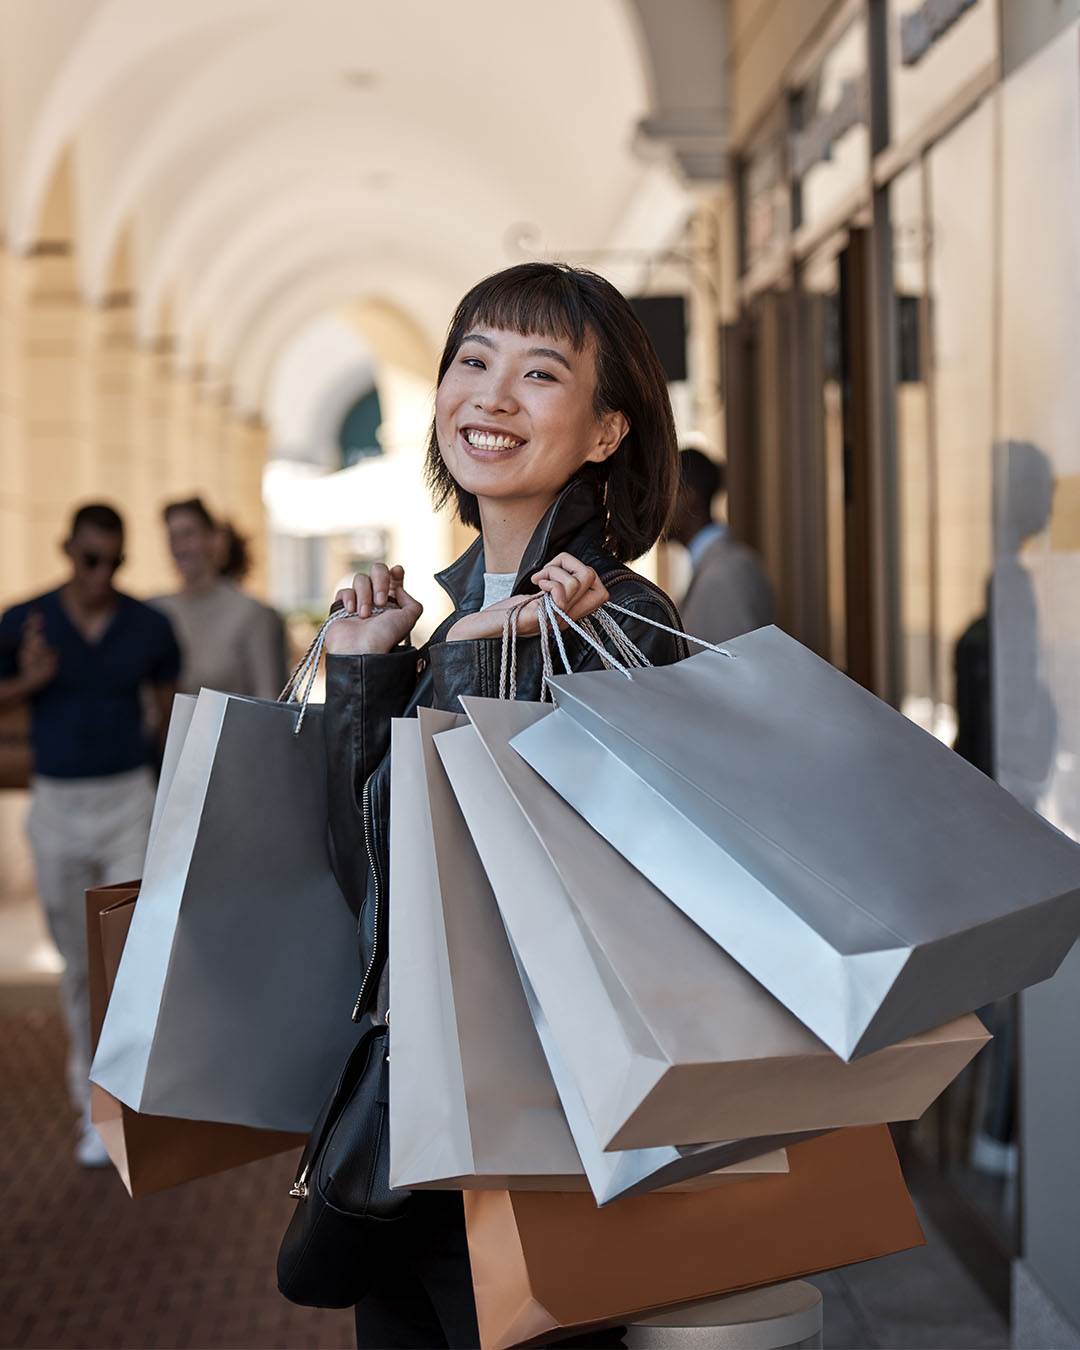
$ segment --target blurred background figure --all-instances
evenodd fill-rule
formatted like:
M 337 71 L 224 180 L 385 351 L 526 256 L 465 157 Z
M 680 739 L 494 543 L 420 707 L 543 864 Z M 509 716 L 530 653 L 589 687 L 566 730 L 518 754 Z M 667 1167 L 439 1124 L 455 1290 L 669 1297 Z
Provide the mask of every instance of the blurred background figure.
M 149 687 L 160 727 L 166 726 L 181 657 L 168 620 L 152 608 L 116 590 L 112 581 L 123 560 L 123 523 L 115 509 L 94 503 L 76 511 L 64 550 L 72 566 L 68 580 L 59 587 L 9 608 L 0 620 L 0 706 L 30 703 L 33 771 L 28 829 L 38 890 L 53 940 L 64 961 L 61 991 L 69 1038 L 68 1076 L 71 1099 L 81 1119 L 75 1157 L 84 1166 L 105 1166 L 109 1160 L 89 1118 L 89 1020 L 84 893 L 88 888 L 131 880 L 141 874 L 154 798 L 153 755 L 143 726 L 141 695 Z
M 183 657 L 179 686 L 181 692 L 196 694 L 203 687 L 273 700 L 280 693 L 286 678 L 283 624 L 276 612 L 238 589 L 249 565 L 246 543 L 231 526 L 219 526 L 199 497 L 168 504 L 163 512 L 170 550 L 182 583 L 179 592 L 157 597 L 151 602 L 169 617 L 177 633 Z
M 755 550 L 733 539 L 725 522 L 714 517 L 714 500 L 726 491 L 726 467 L 695 448 L 687 448 L 680 453 L 681 489 L 668 537 L 686 547 L 693 572 L 690 583 L 679 608 L 687 631 L 716 644 L 774 622 L 774 604 L 771 586 Z

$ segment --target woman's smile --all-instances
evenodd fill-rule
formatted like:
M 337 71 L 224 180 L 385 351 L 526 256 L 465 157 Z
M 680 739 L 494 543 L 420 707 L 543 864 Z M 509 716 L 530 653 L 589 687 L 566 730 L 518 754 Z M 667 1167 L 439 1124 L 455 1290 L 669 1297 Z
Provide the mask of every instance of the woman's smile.
M 459 433 L 464 451 L 473 459 L 483 462 L 501 461 L 512 457 L 527 443 L 526 439 L 502 429 L 471 423 L 462 428 Z

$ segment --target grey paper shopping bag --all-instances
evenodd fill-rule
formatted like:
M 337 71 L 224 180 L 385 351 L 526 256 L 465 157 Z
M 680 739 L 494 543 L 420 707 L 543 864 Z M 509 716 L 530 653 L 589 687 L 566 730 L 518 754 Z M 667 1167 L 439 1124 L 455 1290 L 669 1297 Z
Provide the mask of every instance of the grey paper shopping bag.
M 750 1164 L 773 1145 L 715 1145 L 602 1155 L 593 1142 L 587 1167 L 581 1160 L 569 1120 L 541 1048 L 499 911 L 434 744 L 464 718 L 421 708 L 418 719 L 395 720 L 392 730 L 390 956 L 391 1053 L 390 1066 L 391 1184 L 395 1187 L 423 1188 L 580 1190 L 590 1185 L 599 1203 L 696 1179 L 736 1163 L 745 1164 L 736 1172 L 712 1177 L 712 1184 L 778 1167 L 775 1155 Z
M 309 707 L 301 735 L 294 735 L 299 708 L 203 690 L 196 701 L 160 805 L 141 889 L 92 1067 L 91 1080 L 137 1112 L 295 1132 L 308 1131 L 357 1033 L 350 1016 L 359 977 L 354 920 L 332 875 L 326 844 L 326 776 L 320 708 Z
M 161 818 L 192 719 L 197 701 L 196 695 L 177 694 L 174 698 L 164 747 L 147 846 L 146 858 L 148 859 L 154 844 Z M 143 875 L 146 869 L 144 860 Z
M 776 628 L 765 628 L 727 643 L 728 656 L 709 651 L 662 669 L 590 672 L 553 680 L 558 712 L 515 737 L 518 752 L 613 845 L 838 1054 L 850 1059 L 898 1041 L 1051 976 L 1080 931 L 1080 848 L 930 736 Z
M 474 736 L 457 732 L 437 738 L 516 948 L 604 1147 L 631 1148 L 711 1137 L 772 1137 L 918 1116 L 989 1038 L 973 1015 L 850 1064 L 833 1053 L 632 867 L 516 754 L 509 743 L 522 729 L 556 713 L 543 705 L 465 698 Z M 522 817 L 531 829 L 520 838 Z
M 390 877 L 390 975 L 391 1045 L 390 1078 L 391 1185 L 396 1188 L 547 1185 L 560 1190 L 582 1176 L 577 1155 L 532 1030 L 499 922 L 486 905 L 484 874 L 463 826 L 455 829 L 455 806 L 430 743 L 432 735 L 465 720 L 454 715 L 422 709 L 420 719 L 396 719 L 392 726 Z

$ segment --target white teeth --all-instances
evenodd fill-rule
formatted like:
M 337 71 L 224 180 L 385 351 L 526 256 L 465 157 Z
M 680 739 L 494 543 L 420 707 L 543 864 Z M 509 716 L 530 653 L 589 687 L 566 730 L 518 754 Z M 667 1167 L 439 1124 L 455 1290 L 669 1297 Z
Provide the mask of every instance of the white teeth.
M 505 449 L 515 448 L 522 443 L 519 439 L 511 436 L 500 435 L 469 429 L 464 433 L 468 443 L 476 448 Z

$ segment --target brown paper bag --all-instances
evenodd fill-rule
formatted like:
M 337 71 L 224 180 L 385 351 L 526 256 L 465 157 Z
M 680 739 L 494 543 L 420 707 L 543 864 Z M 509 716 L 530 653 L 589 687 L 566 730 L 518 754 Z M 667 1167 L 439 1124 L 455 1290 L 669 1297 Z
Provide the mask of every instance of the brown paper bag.
M 91 1118 L 130 1195 L 140 1196 L 302 1146 L 306 1136 L 232 1125 L 140 1114 L 127 1107 L 96 1084 L 91 1084 Z M 92 1050 L 96 1046 L 139 890 L 138 881 L 92 889 L 86 892 L 87 912 L 88 963 Z
M 28 703 L 18 703 L 0 711 L 0 789 L 25 789 L 29 787 L 32 770 L 32 754 L 30 738 L 30 713 Z
M 464 1203 L 482 1350 L 540 1343 L 555 1333 L 627 1321 L 657 1311 L 799 1277 L 918 1246 L 924 1239 L 886 1125 L 841 1130 L 789 1148 L 789 1175 L 746 1180 L 738 1186 L 692 1194 L 652 1194 L 598 1209 L 588 1195 L 499 1191 L 466 1193 Z

